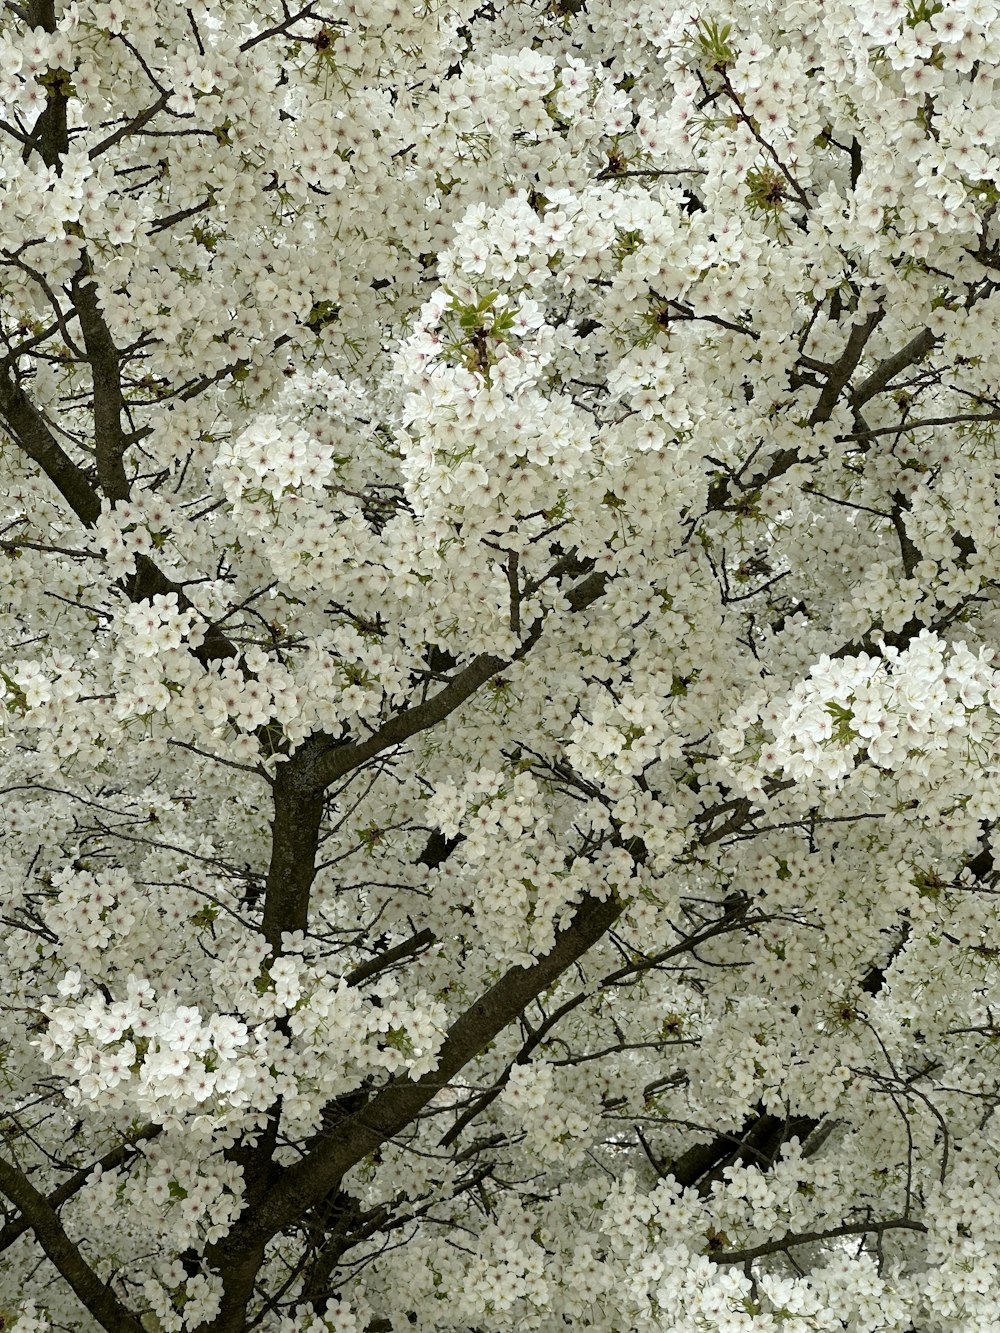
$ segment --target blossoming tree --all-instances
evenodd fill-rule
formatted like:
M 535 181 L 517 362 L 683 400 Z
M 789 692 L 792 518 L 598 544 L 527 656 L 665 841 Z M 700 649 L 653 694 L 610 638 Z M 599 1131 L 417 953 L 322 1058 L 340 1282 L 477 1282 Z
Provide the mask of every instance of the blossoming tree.
M 0 35 L 0 824 L 3 852 L 0 1312 L 4 1329 L 167 1331 L 551 1330 L 971 1333 L 995 1326 L 1000 1295 L 1000 920 L 995 822 L 1000 816 L 1000 395 L 1000 12 L 993 0 L 324 0 L 5 0 Z

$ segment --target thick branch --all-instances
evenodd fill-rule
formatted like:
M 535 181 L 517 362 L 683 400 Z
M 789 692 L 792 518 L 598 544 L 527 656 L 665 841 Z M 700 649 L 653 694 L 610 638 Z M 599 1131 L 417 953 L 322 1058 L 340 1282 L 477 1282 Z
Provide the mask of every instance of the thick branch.
M 860 361 L 870 336 L 884 315 L 884 310 L 874 310 L 864 322 L 855 325 L 852 329 L 844 351 L 833 367 L 818 401 L 809 418 L 809 425 L 813 426 L 829 420 L 840 396 Z
M 46 165 L 59 171 L 60 158 L 66 153 L 68 142 L 67 97 L 60 89 L 50 86 L 47 90 L 46 105 L 39 116 L 31 136 L 23 151 L 22 160 L 27 162 L 33 150 L 37 149 Z M 29 0 L 27 19 L 32 28 L 40 28 L 49 33 L 55 33 L 57 25 L 54 0 Z
M 124 467 L 124 455 L 127 444 L 121 421 L 124 408 L 120 372 L 120 355 L 98 306 L 96 288 L 93 278 L 89 274 L 90 262 L 84 257 L 83 266 L 74 278 L 72 285 L 73 302 L 82 330 L 93 382 L 95 445 L 98 478 L 104 494 L 110 501 L 123 501 L 128 498 L 130 490 Z
M 82 331 L 93 382 L 96 457 L 99 480 L 106 497 L 112 501 L 128 499 L 129 489 L 123 463 L 125 440 L 121 419 L 124 406 L 120 374 L 120 355 L 98 306 L 96 287 L 91 275 L 91 264 L 84 251 L 81 266 L 71 284 L 73 303 Z M 33 138 L 47 166 L 61 173 L 61 162 L 68 149 L 67 96 L 61 85 L 50 85 L 47 90 L 46 106 L 40 117 Z M 31 0 L 33 24 L 53 33 L 57 25 L 53 0 Z M 30 154 L 30 148 L 25 149 L 25 158 Z
M 311 1153 L 283 1171 L 252 1217 L 245 1214 L 209 1258 L 224 1265 L 248 1245 L 258 1247 L 297 1219 L 335 1188 L 344 1174 L 383 1143 L 406 1127 L 447 1083 L 535 999 L 602 937 L 623 911 L 624 904 L 612 895 L 602 901 L 586 898 L 570 925 L 560 933 L 551 952 L 528 968 L 514 967 L 452 1024 L 440 1052 L 437 1068 L 417 1081 L 399 1077 L 383 1089 L 367 1105 L 323 1135 Z M 219 1324 L 212 1333 L 228 1333 L 228 1326 Z
M 99 517 L 101 508 L 100 498 L 83 471 L 60 447 L 41 412 L 31 402 L 9 371 L 0 374 L 0 420 L 15 442 L 40 468 L 62 495 L 85 526 L 92 527 Z
M 106 152 L 123 138 L 136 133 L 165 108 L 169 100 L 170 92 L 166 91 L 160 93 L 156 101 L 130 121 L 121 126 L 88 151 L 88 159 L 93 161 Z
M 707 1143 L 693 1145 L 668 1166 L 667 1173 L 685 1187 L 697 1187 L 699 1194 L 708 1195 L 714 1181 L 722 1180 L 724 1168 L 734 1164 L 750 1163 L 765 1169 L 773 1164 L 783 1143 L 795 1135 L 803 1141 L 817 1128 L 819 1121 L 809 1117 L 780 1118 L 760 1109 L 754 1113 L 737 1134 L 720 1134 Z
M 0 1157 L 0 1189 L 20 1211 L 45 1254 L 94 1319 L 109 1333 L 144 1333 L 141 1324 L 86 1262 L 76 1244 L 69 1238 L 51 1204 L 18 1169 Z
M 541 636 L 545 621 L 541 618 L 516 653 L 510 658 L 480 654 L 433 697 L 398 714 L 371 736 L 361 740 L 334 746 L 315 766 L 311 779 L 317 787 L 325 788 L 387 749 L 397 746 L 419 733 L 441 723 L 493 676 L 524 656 Z M 602 596 L 608 583 L 608 575 L 594 572 L 566 594 L 572 612 L 584 610 Z
M 67 502 L 84 526 L 93 528 L 101 514 L 101 498 L 84 471 L 74 462 L 60 445 L 44 417 L 27 396 L 9 371 L 0 374 L 0 422 L 16 445 L 38 466 Z M 134 601 L 158 595 L 175 594 L 180 611 L 193 607 L 182 586 L 169 579 L 147 555 L 137 555 L 136 572 L 128 581 L 127 592 Z M 239 651 L 221 630 L 211 626 L 202 645 L 194 652 L 201 662 L 238 657 Z
M 48 1195 L 46 1201 L 50 1208 L 56 1209 L 84 1187 L 97 1166 L 107 1172 L 119 1166 L 137 1151 L 136 1146 L 139 1142 L 154 1138 L 162 1132 L 162 1126 L 150 1124 L 131 1136 L 127 1142 L 107 1152 L 94 1164 L 81 1168 Z M 6 1223 L 0 1231 L 0 1253 L 5 1250 L 26 1231 L 31 1228 L 32 1222 L 23 1215 Z
M 431 929 L 425 928 L 401 943 L 388 949 L 350 971 L 345 978 L 348 986 L 356 986 L 387 969 L 403 959 L 415 955 L 435 942 L 435 937 Z
M 910 501 L 904 493 L 897 491 L 893 496 L 893 507 L 891 515 L 891 521 L 897 536 L 905 577 L 910 578 L 923 555 L 911 539 L 906 528 L 905 514 L 911 510 Z
M 458 1139 L 471 1122 L 499 1096 L 507 1085 L 515 1066 L 527 1063 L 531 1055 L 545 1040 L 553 1028 L 569 1013 L 593 996 L 595 992 L 588 989 L 571 997 L 549 1015 L 530 1034 L 515 1057 L 506 1067 L 494 1084 L 479 1095 L 441 1138 L 439 1147 L 448 1147 Z M 617 969 L 601 980 L 598 989 L 607 989 L 640 972 L 662 966 L 672 959 L 695 949 L 712 938 L 736 928 L 744 928 L 746 921 L 745 911 L 738 909 L 726 911 L 723 917 L 657 954 Z
M 308 924 L 309 894 L 315 874 L 316 857 L 323 812 L 323 795 L 306 788 L 299 777 L 300 767 L 293 758 L 289 763 L 279 767 L 273 787 L 274 813 L 272 824 L 271 855 L 266 883 L 262 932 L 274 957 L 281 953 L 281 934 L 305 930 Z
M 124 406 L 120 375 L 120 355 L 97 303 L 96 287 L 89 276 L 90 263 L 84 254 L 82 267 L 72 282 L 73 307 L 80 322 L 93 381 L 97 472 L 103 494 L 112 502 L 126 499 L 130 493 L 122 459 L 128 442 L 121 425 Z M 94 526 L 101 512 L 101 496 L 84 472 L 62 449 L 40 410 L 31 402 L 9 368 L 0 374 L 0 421 L 20 448 L 38 465 L 87 528 Z M 25 154 L 37 148 L 46 164 L 58 172 L 68 145 L 66 94 L 58 86 L 48 87 L 46 104 Z M 134 600 L 175 593 L 180 611 L 193 606 L 180 585 L 167 578 L 147 556 L 138 556 L 136 574 L 128 581 L 127 593 Z M 202 662 L 239 656 L 237 649 L 221 631 L 211 628 L 196 655 Z M 53 33 L 57 28 L 54 0 L 31 0 L 29 11 L 31 25 Z
M 875 371 L 865 380 L 851 396 L 851 403 L 854 408 L 859 409 L 874 396 L 883 390 L 899 372 L 919 360 L 934 346 L 935 338 L 926 327 L 895 354 L 879 364 Z

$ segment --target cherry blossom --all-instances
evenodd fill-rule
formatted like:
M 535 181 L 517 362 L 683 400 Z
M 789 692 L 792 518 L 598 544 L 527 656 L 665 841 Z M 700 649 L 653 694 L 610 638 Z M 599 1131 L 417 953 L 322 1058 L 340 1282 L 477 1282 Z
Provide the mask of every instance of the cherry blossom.
M 272 6 L 29 1 L 0 22 L 0 561 L 0 806 L 5 1103 L 0 1108 L 0 1321 L 6 1329 L 293 1333 L 585 1329 L 614 1333 L 841 1329 L 977 1333 L 994 1322 L 1000 1252 L 995 1195 L 1000 731 L 1000 420 L 999 7 L 988 0 L 759 0 L 708 7 L 685 0 L 426 0 Z

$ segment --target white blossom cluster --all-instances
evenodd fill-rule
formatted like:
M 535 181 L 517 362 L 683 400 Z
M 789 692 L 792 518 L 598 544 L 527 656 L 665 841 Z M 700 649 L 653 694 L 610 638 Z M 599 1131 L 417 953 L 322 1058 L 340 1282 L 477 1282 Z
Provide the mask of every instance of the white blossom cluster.
M 950 644 L 925 628 L 903 650 L 884 644 L 879 658 L 865 654 L 839 659 L 821 658 L 785 698 L 744 704 L 719 739 L 732 755 L 740 754 L 755 728 L 761 735 L 752 753 L 761 774 L 785 774 L 794 779 L 833 784 L 843 781 L 865 757 L 880 770 L 906 769 L 908 776 L 940 777 L 943 766 L 979 766 L 987 779 L 994 773 L 1000 729 L 1000 673 L 990 665 L 994 650 L 984 647 L 974 654 L 963 639 Z M 999 808 L 987 788 L 973 797 L 974 811 L 982 818 L 993 818 Z
M 360 1080 L 359 1070 L 378 1069 L 417 1078 L 433 1069 L 443 1033 L 444 1008 L 418 993 L 410 1002 L 394 995 L 391 982 L 384 983 L 374 1004 L 344 984 L 324 985 L 303 975 L 293 956 L 283 956 L 257 974 L 249 987 L 235 985 L 243 959 L 220 959 L 219 988 L 243 1014 L 260 1020 L 251 1026 L 231 1013 L 214 1013 L 206 1020 L 197 1008 L 177 1003 L 173 994 L 158 1000 L 149 979 L 128 974 L 124 999 L 108 1002 L 101 993 L 85 992 L 80 971 L 70 970 L 59 985 L 60 995 L 72 1003 L 44 1005 L 45 1033 L 36 1041 L 44 1060 L 66 1083 L 66 1095 L 74 1106 L 86 1100 L 153 1118 L 211 1114 L 221 1125 L 267 1109 L 278 1095 L 286 1099 L 289 1120 L 315 1121 L 317 1106 Z M 294 1045 L 281 1038 L 271 1019 L 288 1015 Z M 320 1056 L 331 1046 L 341 1054 L 333 1066 Z

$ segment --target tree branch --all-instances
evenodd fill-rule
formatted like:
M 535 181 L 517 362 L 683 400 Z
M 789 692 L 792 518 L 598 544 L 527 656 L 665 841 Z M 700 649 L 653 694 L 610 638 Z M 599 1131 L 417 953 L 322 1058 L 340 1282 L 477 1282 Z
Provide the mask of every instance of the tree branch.
M 346 975 L 345 979 L 348 986 L 358 986 L 371 977 L 377 975 L 402 959 L 417 954 L 434 943 L 436 938 L 430 929 L 425 928 L 406 940 L 359 965 Z
M 877 309 L 870 314 L 866 320 L 853 326 L 843 353 L 833 367 L 818 401 L 809 418 L 809 425 L 814 426 L 829 420 L 840 396 L 860 361 L 870 336 L 886 313 L 883 309 Z
M 163 91 L 155 102 L 131 120 L 117 129 L 89 150 L 88 157 L 91 161 L 95 160 L 123 138 L 135 133 L 156 116 L 159 112 L 165 108 L 170 96 L 170 91 Z
M 100 515 L 101 500 L 83 470 L 73 462 L 57 442 L 43 415 L 32 403 L 8 370 L 0 375 L 0 420 L 14 441 L 41 469 L 66 500 L 76 515 L 87 528 L 93 527 Z
M 325 788 L 385 750 L 401 744 L 415 735 L 442 722 L 493 676 L 524 656 L 541 637 L 545 622 L 542 618 L 534 626 L 526 639 L 511 657 L 500 657 L 490 654 L 480 654 L 433 697 L 398 714 L 371 736 L 362 740 L 336 744 L 314 765 L 310 778 L 317 788 Z M 608 574 L 593 573 L 566 593 L 572 613 L 584 610 L 603 595 L 608 582 Z
M 110 501 L 124 501 L 128 499 L 130 488 L 124 468 L 124 455 L 127 443 L 120 421 L 124 407 L 120 373 L 120 354 L 112 338 L 106 322 L 98 307 L 96 286 L 91 274 L 91 265 L 85 254 L 80 270 L 74 276 L 71 287 L 74 305 L 82 330 L 92 379 L 94 403 L 94 438 L 98 477 L 104 494 Z
M 305 930 L 308 924 L 310 890 L 316 871 L 316 857 L 323 814 L 323 794 L 309 789 L 300 777 L 302 766 L 296 754 L 289 763 L 279 766 L 273 787 L 274 811 L 272 823 L 271 854 L 266 882 L 262 931 L 274 957 L 281 953 L 281 934 Z
M 263 1252 L 264 1244 L 336 1188 L 344 1174 L 383 1143 L 406 1127 L 453 1077 L 568 968 L 600 939 L 624 910 L 624 904 L 613 895 L 601 900 L 587 897 L 569 926 L 560 933 L 551 952 L 528 968 L 514 967 L 454 1022 L 440 1050 L 437 1067 L 416 1082 L 404 1077 L 395 1079 L 354 1114 L 322 1134 L 313 1151 L 297 1163 L 282 1169 L 275 1183 L 252 1214 L 244 1213 L 226 1238 L 207 1252 L 210 1262 L 226 1266 L 249 1248 Z M 240 1325 L 216 1322 L 211 1333 L 235 1333 Z
M 894 425 L 856 431 L 835 437 L 838 442 L 867 439 L 889 434 L 899 434 L 908 433 L 918 429 L 965 423 L 994 423 L 1000 421 L 1000 410 L 999 412 L 959 414 L 943 417 L 928 418 L 921 420 L 906 420 Z
M 893 1229 L 906 1229 L 926 1234 L 929 1228 L 914 1219 L 901 1218 L 882 1222 L 866 1222 L 854 1224 L 847 1224 L 824 1231 L 800 1233 L 789 1233 L 776 1240 L 744 1249 L 711 1253 L 707 1256 L 714 1264 L 746 1263 L 758 1258 L 784 1251 L 792 1247 L 817 1243 L 840 1237 L 873 1233 L 880 1234 Z
M 67 99 L 66 94 L 51 85 L 46 88 L 46 104 L 22 153 L 22 161 L 27 163 L 33 150 L 38 151 L 46 166 L 59 170 L 59 160 L 66 151 L 68 142 Z M 54 0 L 29 0 L 27 7 L 27 21 L 32 28 L 41 28 L 47 33 L 54 33 L 57 28 Z
M 586 990 L 571 997 L 546 1017 L 542 1023 L 531 1032 L 518 1053 L 491 1087 L 481 1093 L 442 1137 L 439 1142 L 440 1148 L 448 1147 L 458 1139 L 471 1122 L 497 1098 L 506 1086 L 516 1065 L 523 1065 L 563 1017 L 593 996 L 594 991 Z M 712 938 L 736 927 L 745 925 L 745 914 L 740 911 L 727 911 L 723 917 L 657 954 L 623 966 L 602 979 L 598 986 L 599 990 L 608 989 L 628 976 L 657 967 L 684 953 L 692 951 Z
M 0 422 L 16 445 L 37 465 L 64 498 L 85 527 L 93 528 L 101 514 L 101 498 L 84 471 L 69 456 L 59 444 L 43 415 L 30 400 L 8 370 L 0 373 Z M 141 554 L 136 556 L 136 573 L 127 581 L 126 590 L 130 598 L 137 601 L 157 595 L 174 594 L 177 598 L 178 610 L 194 608 L 182 585 L 167 578 L 149 557 Z M 223 632 L 214 626 L 210 626 L 203 644 L 193 652 L 202 663 L 213 660 L 239 657 L 239 650 Z
M 865 380 L 851 396 L 851 404 L 855 409 L 859 409 L 874 396 L 883 390 L 899 372 L 917 361 L 933 347 L 936 339 L 926 327 L 913 338 L 898 352 L 879 364 L 875 371 Z
M 137 1151 L 136 1146 L 140 1141 L 147 1141 L 158 1136 L 162 1131 L 162 1126 L 149 1124 L 131 1136 L 128 1141 L 106 1153 L 93 1164 L 83 1168 L 76 1172 L 47 1196 L 46 1203 L 55 1210 L 81 1189 L 87 1183 L 97 1166 L 106 1171 L 118 1167 L 132 1154 Z M 31 1222 L 22 1214 L 21 1218 L 6 1223 L 0 1231 L 0 1253 L 6 1249 L 26 1231 L 31 1228 Z
M 43 1251 L 84 1306 L 107 1333 L 144 1333 L 141 1324 L 87 1263 L 76 1244 L 67 1235 L 52 1205 L 17 1168 L 0 1157 L 0 1189 L 20 1211 Z

